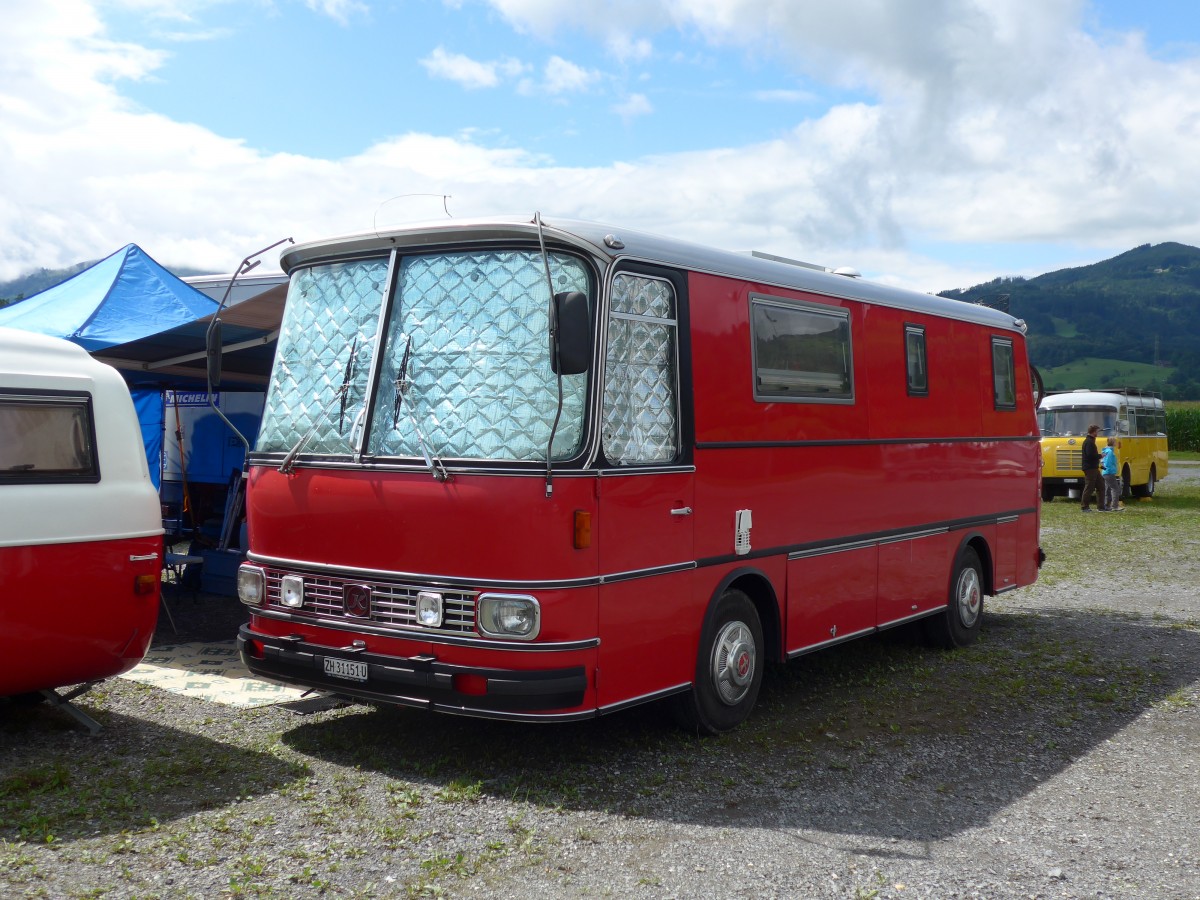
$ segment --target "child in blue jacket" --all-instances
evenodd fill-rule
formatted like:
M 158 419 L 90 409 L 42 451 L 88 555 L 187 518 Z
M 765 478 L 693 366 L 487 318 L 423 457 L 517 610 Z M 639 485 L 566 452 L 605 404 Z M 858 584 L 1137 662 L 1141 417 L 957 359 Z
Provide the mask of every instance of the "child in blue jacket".
M 1109 436 L 1106 447 L 1100 453 L 1100 469 L 1104 482 L 1104 490 L 1099 507 L 1101 511 L 1122 511 L 1123 507 L 1119 504 L 1122 491 L 1122 482 L 1118 472 L 1118 464 L 1115 451 L 1116 439 Z

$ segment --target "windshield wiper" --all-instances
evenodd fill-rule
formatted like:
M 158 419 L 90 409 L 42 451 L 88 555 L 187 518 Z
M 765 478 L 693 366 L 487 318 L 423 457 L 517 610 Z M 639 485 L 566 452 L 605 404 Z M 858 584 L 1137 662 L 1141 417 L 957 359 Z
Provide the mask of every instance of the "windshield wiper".
M 347 404 L 346 399 L 352 384 L 353 374 L 355 366 L 358 337 L 356 336 L 352 344 L 346 364 L 343 382 L 326 405 L 320 409 L 311 426 L 293 446 L 285 456 L 277 470 L 286 476 L 294 471 L 295 461 L 301 450 L 316 432 L 322 421 L 327 417 L 335 402 L 341 401 L 338 424 L 338 434 L 342 433 L 344 425 L 344 416 Z
M 411 383 L 407 377 L 411 358 L 412 338 L 410 334 L 407 339 L 405 350 L 394 384 L 396 393 L 393 411 L 393 431 L 397 428 L 399 416 L 402 408 L 406 409 L 409 420 L 417 436 L 419 446 L 426 465 L 437 482 L 446 482 L 450 480 L 450 476 L 437 454 L 431 455 L 427 447 L 426 440 L 417 421 L 411 402 L 406 404 L 407 390 Z
M 353 374 L 355 365 L 358 336 L 356 335 L 352 343 L 350 351 L 350 356 L 347 362 L 343 382 L 338 392 L 341 400 L 339 414 L 338 431 L 341 435 L 344 425 L 344 418 L 346 406 L 346 399 Z

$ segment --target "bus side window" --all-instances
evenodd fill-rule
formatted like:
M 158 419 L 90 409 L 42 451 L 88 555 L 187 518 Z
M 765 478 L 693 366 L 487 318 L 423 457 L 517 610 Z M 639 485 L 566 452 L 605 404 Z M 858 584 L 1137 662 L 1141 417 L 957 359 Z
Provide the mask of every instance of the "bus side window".
M 992 337 L 992 356 L 994 399 L 994 405 L 997 410 L 1016 409 L 1015 383 L 1015 370 L 1012 340 Z
M 909 395 L 918 396 L 928 396 L 929 391 L 926 352 L 926 339 L 924 326 L 905 324 L 905 348 L 907 379 L 907 390 Z

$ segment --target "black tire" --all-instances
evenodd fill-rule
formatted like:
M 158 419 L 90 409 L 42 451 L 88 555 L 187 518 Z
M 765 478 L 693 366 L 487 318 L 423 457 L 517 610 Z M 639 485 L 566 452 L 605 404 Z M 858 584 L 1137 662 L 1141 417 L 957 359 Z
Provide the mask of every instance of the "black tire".
M 1133 494 L 1138 497 L 1153 497 L 1156 486 L 1156 471 L 1154 466 L 1151 466 L 1146 484 L 1133 487 Z
M 745 720 L 753 708 L 760 690 L 765 659 L 762 626 L 755 606 L 744 592 L 732 588 L 722 595 L 708 617 L 701 638 L 692 690 L 675 698 L 674 713 L 680 726 L 690 732 L 705 735 L 715 735 L 732 729 Z
M 1121 494 L 1120 499 L 1127 499 L 1132 496 L 1134 490 L 1131 485 L 1131 477 L 1129 467 L 1124 466 L 1121 475 Z
M 926 640 L 933 646 L 949 649 L 966 646 L 973 643 L 978 635 L 983 617 L 984 595 L 983 571 L 977 552 L 968 545 L 961 550 L 955 564 L 950 584 L 947 608 L 941 613 L 924 620 Z
M 1042 503 L 1047 503 L 1052 502 L 1056 494 L 1053 488 L 1043 487 L 1041 490 Z

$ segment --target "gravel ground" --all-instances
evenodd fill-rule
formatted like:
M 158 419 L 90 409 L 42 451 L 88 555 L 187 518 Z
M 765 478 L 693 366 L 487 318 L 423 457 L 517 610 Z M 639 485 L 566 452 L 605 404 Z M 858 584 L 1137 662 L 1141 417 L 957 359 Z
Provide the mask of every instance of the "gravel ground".
M 956 653 L 934 652 L 894 633 L 803 658 L 768 673 L 759 706 L 745 726 L 716 740 L 679 734 L 657 706 L 574 726 L 519 726 L 352 705 L 300 715 L 278 707 L 239 711 L 116 679 L 78 701 L 106 727 L 93 738 L 51 707 L 0 707 L 0 897 L 375 897 L 1200 898 L 1200 571 L 1200 509 L 1192 507 L 1170 526 L 1180 542 L 1170 560 L 1143 564 L 1156 524 L 1139 507 L 1088 524 L 1108 531 L 1103 563 L 1055 575 L 1055 545 L 1073 525 L 1067 510 L 1048 516 L 1042 539 L 1052 557 L 1040 584 L 991 601 L 980 643 Z M 159 641 L 229 637 L 244 616 L 229 597 L 173 602 L 179 637 L 160 627 Z M 1159 496 L 1200 480 L 1200 468 L 1175 465 Z

